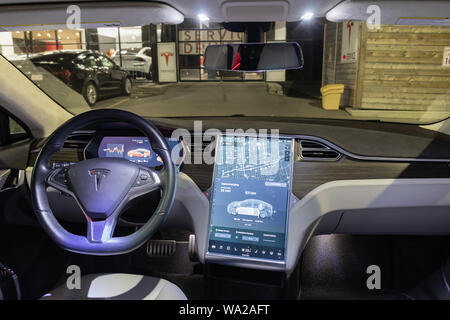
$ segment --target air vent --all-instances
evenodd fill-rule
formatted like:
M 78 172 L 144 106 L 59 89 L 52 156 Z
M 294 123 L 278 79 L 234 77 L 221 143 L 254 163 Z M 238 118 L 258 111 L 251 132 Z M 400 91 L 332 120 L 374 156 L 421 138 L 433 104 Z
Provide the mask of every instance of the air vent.
M 341 156 L 341 154 L 322 143 L 316 141 L 308 140 L 299 140 L 299 156 L 301 160 L 310 161 L 337 161 Z
M 64 143 L 63 148 L 54 154 L 51 158 L 51 162 L 53 167 L 66 166 L 79 161 L 84 160 L 84 150 L 91 139 L 93 138 L 94 132 L 86 132 L 75 132 L 68 137 Z

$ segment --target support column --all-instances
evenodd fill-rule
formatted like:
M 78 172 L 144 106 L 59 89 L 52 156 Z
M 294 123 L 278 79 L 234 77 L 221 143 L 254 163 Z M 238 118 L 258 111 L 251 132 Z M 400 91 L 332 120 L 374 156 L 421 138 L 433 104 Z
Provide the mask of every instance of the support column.
M 151 47 L 152 62 L 151 66 L 152 80 L 154 82 L 158 82 L 158 67 L 157 44 L 157 26 L 155 25 L 147 25 L 142 27 L 142 43 L 143 47 Z
M 273 40 L 269 40 L 267 41 L 268 43 L 273 42 L 285 42 L 286 40 L 286 22 L 282 21 L 278 22 L 275 22 L 274 30 L 273 35 L 274 33 L 274 38 Z M 284 82 L 285 80 L 285 70 L 281 70 L 279 71 L 270 71 L 266 72 L 266 82 Z

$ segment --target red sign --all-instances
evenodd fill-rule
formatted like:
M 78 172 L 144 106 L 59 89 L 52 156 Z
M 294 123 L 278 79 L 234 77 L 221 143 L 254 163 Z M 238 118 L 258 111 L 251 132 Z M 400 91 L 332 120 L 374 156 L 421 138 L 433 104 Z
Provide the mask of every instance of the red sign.
M 179 31 L 179 41 L 235 41 L 239 42 L 243 41 L 243 33 L 233 32 L 223 29 L 220 30 L 183 30 Z
M 235 32 L 231 32 L 227 30 L 223 29 L 219 30 L 183 30 L 179 31 L 179 55 L 199 55 L 204 54 L 205 49 L 209 45 L 229 43 L 238 43 L 243 41 L 244 37 L 244 33 Z
M 167 66 L 169 66 L 169 57 L 174 56 L 174 53 L 172 52 L 162 52 L 161 51 L 160 56 L 165 57 L 166 65 Z

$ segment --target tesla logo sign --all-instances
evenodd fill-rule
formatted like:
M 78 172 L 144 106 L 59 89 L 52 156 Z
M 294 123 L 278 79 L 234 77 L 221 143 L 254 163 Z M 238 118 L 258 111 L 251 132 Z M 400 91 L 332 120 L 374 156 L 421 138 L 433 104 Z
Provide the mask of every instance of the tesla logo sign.
M 354 27 L 354 22 L 350 20 L 350 22 L 349 20 L 347 24 L 348 34 L 348 43 L 350 47 L 351 41 L 351 32 L 353 25 Z
M 445 67 L 450 67 L 450 47 L 444 47 L 443 56 L 442 66 Z
M 110 172 L 110 170 L 106 169 L 92 169 L 90 170 L 89 171 L 89 175 L 93 177 L 94 177 L 95 189 L 97 191 L 99 191 L 101 180 L 111 173 Z
M 162 52 L 161 51 L 160 56 L 165 57 L 166 66 L 170 65 L 169 64 L 169 58 L 175 54 L 172 52 Z
M 342 52 L 341 59 L 341 63 L 354 63 L 357 61 L 357 57 L 359 48 L 360 26 L 361 23 L 358 21 L 354 21 L 350 20 L 343 23 L 342 27 L 342 31 L 341 52 Z
M 175 42 L 167 42 L 165 43 L 158 43 L 157 46 L 158 68 L 158 76 L 160 82 L 177 82 L 177 64 L 176 47 Z

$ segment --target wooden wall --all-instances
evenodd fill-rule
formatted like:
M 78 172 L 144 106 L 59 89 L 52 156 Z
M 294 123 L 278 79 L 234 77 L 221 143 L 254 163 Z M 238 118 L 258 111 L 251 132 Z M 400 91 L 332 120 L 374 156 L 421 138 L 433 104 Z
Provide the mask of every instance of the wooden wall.
M 423 111 L 427 110 L 438 111 L 450 111 L 450 68 L 442 67 L 443 52 L 444 46 L 450 46 L 450 27 L 410 26 L 384 25 L 378 30 L 367 29 L 362 35 L 362 43 L 365 43 L 365 55 L 361 55 L 360 65 L 362 69 L 361 78 L 358 84 L 361 88 L 361 97 L 356 106 L 365 109 L 381 109 Z
M 345 85 L 345 92 L 340 106 L 350 106 L 354 108 L 377 110 L 438 111 L 450 111 L 450 68 L 442 67 L 443 51 L 444 47 L 450 46 L 450 27 L 426 26 L 410 26 L 384 25 L 378 30 L 369 30 L 363 22 L 361 25 L 359 54 L 357 63 L 348 64 L 340 64 L 342 31 L 342 24 L 327 23 L 325 28 L 324 49 L 324 63 L 322 85 L 333 83 L 341 83 Z M 330 54 L 333 50 L 337 51 L 330 59 Z

